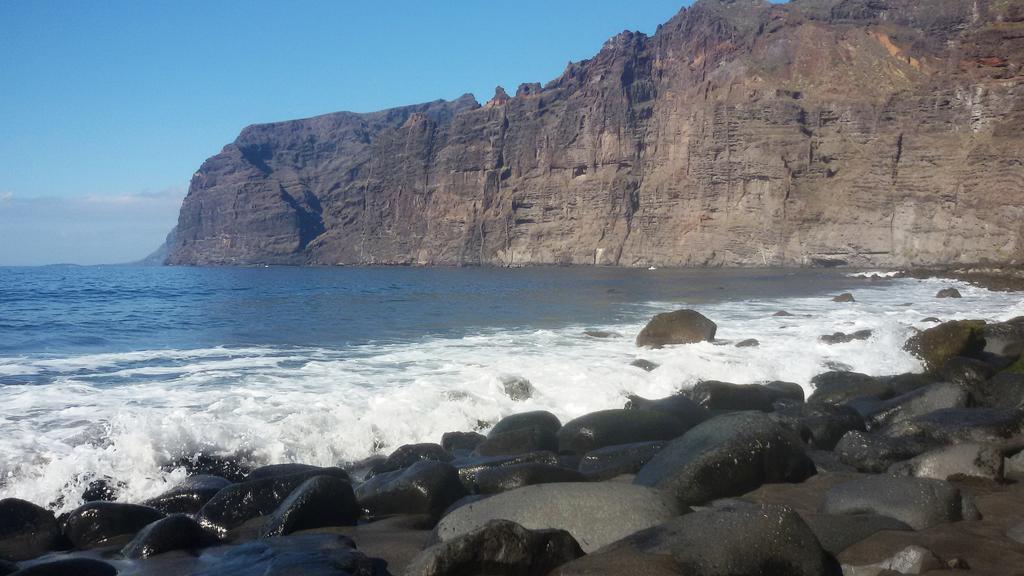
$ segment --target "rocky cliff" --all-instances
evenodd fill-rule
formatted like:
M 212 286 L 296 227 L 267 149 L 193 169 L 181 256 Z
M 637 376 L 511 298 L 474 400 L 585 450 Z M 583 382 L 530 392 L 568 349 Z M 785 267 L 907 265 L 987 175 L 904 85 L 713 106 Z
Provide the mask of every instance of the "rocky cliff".
M 785 5 L 749 0 L 704 0 L 681 12 L 651 36 L 626 31 L 608 41 L 593 59 L 569 65 L 561 76 L 545 85 L 524 83 L 512 97 L 501 90 L 483 106 L 471 96 L 367 114 L 338 113 L 302 120 L 252 126 L 202 166 L 192 179 L 167 262 L 173 264 L 437 264 L 517 266 L 534 264 L 661 265 L 907 265 L 1024 262 L 1024 0 L 795 0 Z

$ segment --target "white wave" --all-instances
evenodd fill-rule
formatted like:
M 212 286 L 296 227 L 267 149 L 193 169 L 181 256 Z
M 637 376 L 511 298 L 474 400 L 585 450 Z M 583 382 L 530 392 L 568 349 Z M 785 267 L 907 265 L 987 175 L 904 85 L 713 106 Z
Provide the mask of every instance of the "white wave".
M 64 510 L 77 506 L 81 492 L 92 478 L 108 476 L 126 483 L 119 499 L 135 502 L 156 494 L 183 478 L 184 470 L 163 471 L 162 464 L 196 452 L 245 453 L 260 463 L 297 462 L 334 466 L 412 442 L 437 442 L 445 431 L 485 428 L 506 414 L 544 408 L 566 420 L 595 410 L 622 406 L 628 393 L 658 398 L 707 378 L 743 383 L 776 380 L 798 382 L 809 392 L 810 379 L 836 362 L 875 376 L 917 370 L 921 364 L 900 347 L 925 317 L 1003 319 L 1024 315 L 1024 306 L 1018 294 L 998 293 L 960 283 L 935 280 L 898 280 L 855 289 L 856 303 L 838 304 L 824 296 L 723 302 L 696 307 L 719 324 L 718 337 L 725 345 L 707 343 L 654 350 L 638 350 L 632 340 L 652 313 L 687 306 L 685 302 L 642 303 L 631 321 L 600 326 L 572 326 L 556 330 L 523 330 L 335 350 L 257 347 L 146 351 L 61 358 L 19 358 L 0 361 L 0 374 L 54 374 L 47 384 L 0 387 L 0 497 L 15 496 Z M 533 398 L 515 403 L 504 395 L 500 379 L 508 374 L 528 378 L 537 390 Z M 818 342 L 819 335 L 872 329 L 871 339 L 832 346 Z M 957 286 L 963 299 L 935 299 L 935 291 L 944 286 Z M 628 364 L 641 357 L 663 365 L 650 374 Z M 622 338 L 601 339 L 582 335 L 591 328 L 620 333 Z M 759 348 L 737 348 L 727 342 L 758 338 Z M 773 317 L 782 308 L 794 316 Z
M 900 274 L 900 271 L 887 270 L 889 271 L 864 271 L 851 273 L 847 274 L 847 277 L 854 278 L 870 278 L 874 277 L 885 278 L 893 278 Z

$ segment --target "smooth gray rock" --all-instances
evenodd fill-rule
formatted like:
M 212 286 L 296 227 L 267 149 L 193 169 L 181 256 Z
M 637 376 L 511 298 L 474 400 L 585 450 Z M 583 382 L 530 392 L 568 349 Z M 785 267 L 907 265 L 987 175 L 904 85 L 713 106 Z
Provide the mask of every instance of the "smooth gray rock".
M 462 536 L 429 547 L 412 560 L 404 572 L 404 576 L 447 576 L 457 574 L 473 575 L 480 574 L 530 576 L 546 576 L 552 569 L 582 556 L 583 552 L 576 540 L 565 530 L 529 530 L 513 522 L 502 520 L 493 520 L 481 527 Z
M 812 514 L 800 514 L 814 533 L 824 550 L 834 555 L 838 555 L 847 548 L 881 531 L 913 531 L 911 527 L 896 519 L 876 514 L 865 513 L 853 515 Z
M 894 573 L 906 575 L 917 575 L 932 571 L 948 569 L 948 566 L 944 563 L 928 549 L 921 546 L 912 545 L 898 552 L 893 556 L 879 563 L 862 566 L 843 566 L 843 576 L 877 576 Z
M 893 464 L 888 471 L 890 475 L 946 480 L 962 478 L 978 478 L 996 481 L 1003 481 L 1004 459 L 1001 451 L 988 446 L 977 444 L 957 444 L 927 452 L 904 462 Z
M 923 441 L 944 444 L 963 443 L 968 442 L 995 445 L 1019 445 L 1024 443 L 1024 409 L 1018 408 L 1005 409 L 991 408 L 953 408 L 938 410 L 896 423 L 886 428 L 884 434 L 894 438 L 913 438 Z
M 890 517 L 903 522 L 918 531 L 935 525 L 980 517 L 971 504 L 965 505 L 965 499 L 958 488 L 946 481 L 920 478 L 905 478 L 874 476 L 837 484 L 826 492 L 821 511 L 827 514 L 859 514 L 870 513 Z
M 205 531 L 192 517 L 182 514 L 173 514 L 148 525 L 139 532 L 132 541 L 121 550 L 121 554 L 130 559 L 144 559 L 170 551 L 196 549 L 211 545 L 217 542 L 216 537 Z
M 633 533 L 660 523 L 685 511 L 664 493 L 649 488 L 622 483 L 564 483 L 529 486 L 510 492 L 501 493 L 481 501 L 471 503 L 457 509 L 442 518 L 437 527 L 437 535 L 441 541 L 448 541 L 472 532 L 492 520 L 501 519 L 515 522 L 530 530 L 553 529 L 566 530 L 577 540 L 584 551 L 590 552 Z
M 716 417 L 699 425 L 665 447 L 640 470 L 634 480 L 636 484 L 663 489 L 675 496 L 681 506 L 700 504 L 719 498 L 740 495 L 755 489 L 765 483 L 786 482 L 799 482 L 815 474 L 816 470 L 799 439 L 765 414 L 753 412 L 741 412 Z
M 858 403 L 855 407 L 863 414 L 866 426 L 870 430 L 880 429 L 892 424 L 927 414 L 941 409 L 962 408 L 968 405 L 969 397 L 967 391 L 961 386 L 951 383 L 935 383 L 883 401 Z
M 538 463 L 556 466 L 561 464 L 558 455 L 550 451 L 540 451 L 513 455 L 488 457 L 474 456 L 457 459 L 451 463 L 456 469 L 460 479 L 467 490 L 472 490 L 478 474 L 482 471 L 487 469 L 505 466 L 512 466 L 527 463 Z
M 337 477 L 329 476 L 316 476 L 307 480 L 293 491 L 278 507 L 266 522 L 261 533 L 262 538 L 286 535 L 301 530 L 333 526 L 343 526 L 354 525 L 362 513 L 350 483 Z
M 585 482 L 589 479 L 579 471 L 558 466 L 540 463 L 524 463 L 515 465 L 491 468 L 482 470 L 477 474 L 473 492 L 481 494 L 493 494 L 512 490 L 530 485 L 564 482 Z
M 870 473 L 878 473 L 885 472 L 892 465 L 918 456 L 936 447 L 936 443 L 912 438 L 893 438 L 879 434 L 872 434 L 859 431 L 852 431 L 844 435 L 833 449 L 840 462 L 850 466 L 861 472 Z
M 371 517 L 395 514 L 423 514 L 437 517 L 451 504 L 467 494 L 456 469 L 449 464 L 435 461 L 421 461 L 408 468 L 375 476 L 357 487 L 355 493 L 359 503 Z
M 609 446 L 586 453 L 579 464 L 579 471 L 586 475 L 590 480 L 606 480 L 624 474 L 635 474 L 656 454 L 667 445 L 667 442 L 656 441 Z
M 565 424 L 557 434 L 559 452 L 568 453 L 583 454 L 603 447 L 630 443 L 669 440 L 682 435 L 691 426 L 678 418 L 660 411 L 615 409 L 600 411 L 584 415 Z

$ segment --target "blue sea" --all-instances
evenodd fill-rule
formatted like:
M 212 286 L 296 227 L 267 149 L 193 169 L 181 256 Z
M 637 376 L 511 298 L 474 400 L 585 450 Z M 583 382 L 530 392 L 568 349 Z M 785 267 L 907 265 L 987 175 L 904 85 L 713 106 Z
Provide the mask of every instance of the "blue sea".
M 921 369 L 919 362 L 900 348 L 927 317 L 1005 319 L 1024 314 L 1021 294 L 993 292 L 953 281 L 886 278 L 840 270 L 646 270 L 599 268 L 197 268 L 52 266 L 33 268 L 0 268 L 0 497 L 16 496 L 64 510 L 77 506 L 84 487 L 102 477 L 120 486 L 120 500 L 137 501 L 156 494 L 184 478 L 186 471 L 168 464 L 199 454 L 228 455 L 256 464 L 290 462 L 340 466 L 412 442 L 436 442 L 446 430 L 485 430 L 502 415 L 545 408 L 566 420 L 590 411 L 622 406 L 627 395 L 665 396 L 707 378 L 743 383 L 784 379 L 808 387 L 813 375 L 838 367 L 877 375 Z M 651 315 L 683 307 L 696 308 L 718 324 L 718 342 L 650 350 L 637 349 L 633 339 Z M 534 387 L 533 398 L 515 402 L 504 393 L 503 378 L 526 377 Z M 869 340 L 831 346 L 818 341 L 819 335 L 872 329 Z M 955 285 L 965 296 L 958 300 L 934 299 L 937 289 Z M 640 357 L 662 365 L 650 373 L 629 364 Z M 843 305 L 830 300 L 839 292 L 853 292 L 857 302 Z M 756 337 L 759 348 L 736 348 L 734 342 Z M 773 317 L 781 309 L 794 316 Z

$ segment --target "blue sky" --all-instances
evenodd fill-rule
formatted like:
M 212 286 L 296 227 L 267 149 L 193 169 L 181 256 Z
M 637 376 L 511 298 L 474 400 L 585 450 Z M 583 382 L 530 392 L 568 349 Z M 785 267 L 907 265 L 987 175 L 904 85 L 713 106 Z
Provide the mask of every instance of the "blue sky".
M 567 62 L 591 57 L 607 38 L 625 29 L 651 33 L 687 3 L 681 0 L 521 0 L 514 2 L 391 0 L 387 2 L 326 1 L 104 1 L 0 0 L 0 247 L 0 265 L 70 262 L 87 264 L 131 261 L 157 247 L 174 222 L 191 174 L 248 124 L 311 116 L 339 110 L 368 111 L 472 93 L 484 102 L 499 83 L 511 92 L 522 82 L 546 82 L 561 73 Z

